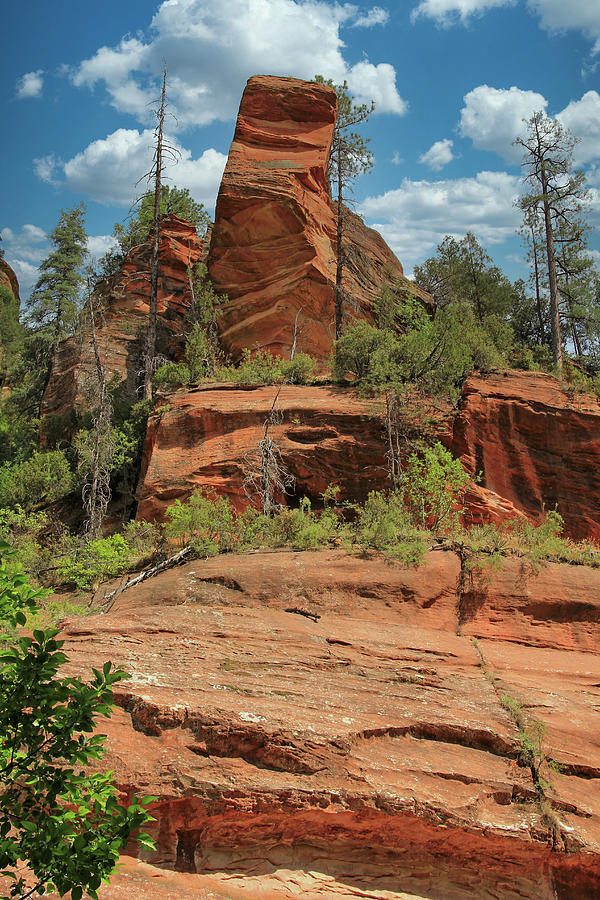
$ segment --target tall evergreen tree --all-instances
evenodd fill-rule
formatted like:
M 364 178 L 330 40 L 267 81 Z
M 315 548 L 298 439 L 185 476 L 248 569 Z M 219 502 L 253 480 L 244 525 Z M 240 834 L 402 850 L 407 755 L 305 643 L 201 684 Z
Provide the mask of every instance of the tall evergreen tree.
M 366 121 L 374 110 L 375 103 L 358 105 L 354 103 L 354 97 L 349 93 L 346 81 L 341 85 L 334 84 L 331 79 L 327 80 L 318 74 L 314 81 L 333 87 L 337 96 L 337 114 L 329 161 L 328 174 L 331 194 L 337 205 L 337 248 L 335 298 L 335 327 L 336 341 L 341 337 L 343 316 L 343 278 L 344 256 L 343 242 L 344 228 L 344 201 L 348 202 L 352 182 L 357 176 L 369 170 L 373 164 L 373 153 L 367 148 L 368 140 L 352 129 Z
M 580 218 L 586 194 L 585 177 L 582 172 L 573 169 L 573 152 L 576 142 L 572 135 L 557 120 L 550 118 L 542 111 L 537 111 L 527 122 L 527 133 L 525 137 L 516 139 L 514 143 L 524 149 L 523 166 L 528 190 L 521 197 L 520 204 L 525 216 L 539 215 L 543 222 L 543 227 L 550 308 L 550 321 L 554 364 L 559 371 L 562 367 L 562 347 L 557 260 L 557 231 L 562 228 L 572 229 Z
M 85 205 L 82 203 L 70 210 L 62 210 L 57 226 L 49 235 L 54 248 L 39 266 L 40 274 L 27 305 L 29 324 L 34 332 L 39 349 L 38 357 L 43 373 L 41 391 L 45 389 L 49 379 L 54 358 L 59 342 L 74 330 L 80 307 L 79 301 L 83 279 L 81 270 L 87 251 L 87 235 L 85 229 Z

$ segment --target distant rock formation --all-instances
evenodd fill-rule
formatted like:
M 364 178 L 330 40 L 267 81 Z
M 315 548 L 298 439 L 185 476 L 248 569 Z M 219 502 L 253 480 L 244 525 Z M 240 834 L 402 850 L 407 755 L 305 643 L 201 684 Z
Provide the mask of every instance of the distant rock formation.
M 329 197 L 326 172 L 337 108 L 336 93 L 328 86 L 291 78 L 256 76 L 249 79 L 241 101 L 236 128 L 218 197 L 208 263 L 209 274 L 216 288 L 230 297 L 220 316 L 221 339 L 235 359 L 244 347 L 261 347 L 288 357 L 292 343 L 296 316 L 301 332 L 297 347 L 326 362 L 334 335 L 334 293 L 336 254 L 336 215 Z M 384 282 L 404 280 L 408 289 L 432 303 L 431 297 L 404 278 L 401 264 L 377 232 L 367 228 L 359 217 L 347 210 L 345 233 L 345 315 L 372 319 L 372 303 Z
M 10 288 L 14 296 L 18 300 L 20 300 L 18 279 L 13 269 L 4 259 L 0 259 L 0 285 L 5 285 Z
M 150 241 L 132 249 L 126 257 L 119 275 L 98 285 L 97 292 L 103 300 L 103 316 L 96 326 L 100 355 L 105 359 L 109 378 L 115 377 L 123 383 L 124 393 L 130 398 L 134 398 L 139 383 L 145 332 L 147 326 L 149 306 Z M 184 323 L 190 300 L 188 264 L 195 264 L 203 255 L 203 242 L 197 235 L 193 225 L 173 215 L 166 215 L 161 219 L 159 248 L 160 270 L 158 297 L 157 351 L 172 359 L 181 356 L 184 344 Z M 42 433 L 49 419 L 58 416 L 65 419 L 77 408 L 86 409 L 90 404 L 90 389 L 94 390 L 95 375 L 91 334 L 85 331 L 62 342 L 54 363 L 49 383 L 42 402 Z

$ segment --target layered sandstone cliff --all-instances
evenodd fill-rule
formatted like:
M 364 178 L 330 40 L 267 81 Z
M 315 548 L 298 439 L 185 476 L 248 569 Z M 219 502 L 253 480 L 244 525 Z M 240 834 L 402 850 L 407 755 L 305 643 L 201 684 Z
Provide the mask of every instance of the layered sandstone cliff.
M 229 302 L 220 313 L 221 341 L 235 359 L 244 347 L 263 347 L 287 357 L 292 346 L 295 324 L 299 327 L 298 348 L 326 362 L 335 332 L 334 295 L 336 256 L 336 215 L 330 201 L 326 172 L 336 113 L 336 94 L 330 87 L 297 79 L 259 76 L 249 79 L 241 102 L 235 132 L 218 197 L 208 263 L 209 273 L 218 291 L 228 294 Z M 371 306 L 383 283 L 399 280 L 430 303 L 431 299 L 404 278 L 399 261 L 377 233 L 367 228 L 357 216 L 346 210 L 344 234 L 345 281 L 345 314 L 372 318 Z
M 536 521 L 556 506 L 565 521 L 566 531 L 571 537 L 600 539 L 597 505 L 600 494 L 600 403 L 593 397 L 574 393 L 554 376 L 514 371 L 496 375 L 471 377 L 466 381 L 457 412 L 441 401 L 426 410 L 430 429 L 460 458 L 468 471 L 481 479 L 467 494 L 467 521 L 500 521 L 525 515 Z M 195 487 L 205 486 L 229 497 L 239 507 L 249 503 L 243 484 L 248 472 L 248 454 L 255 450 L 278 388 L 224 385 L 204 387 L 172 395 L 149 424 L 140 490 L 138 516 L 147 519 L 162 518 L 165 510 L 176 498 L 186 498 Z M 286 385 L 277 396 L 281 420 L 272 433 L 281 450 L 283 462 L 296 478 L 296 499 L 305 494 L 316 502 L 329 483 L 341 485 L 341 500 L 364 501 L 369 491 L 388 488 L 383 400 L 366 399 L 353 390 L 324 385 L 307 387 Z
M 454 552 L 429 552 L 425 565 L 415 570 L 331 551 L 266 553 L 198 560 L 121 594 L 109 614 L 69 623 L 65 648 L 73 671 L 82 672 L 110 657 L 133 675 L 116 690 L 118 710 L 107 724 L 107 754 L 102 765 L 115 771 L 123 792 L 154 793 L 156 851 L 142 865 L 131 860 L 101 895 L 106 900 L 136 895 L 161 900 L 189 898 L 383 898 L 401 900 L 589 900 L 600 892 L 599 616 L 600 572 L 558 564 L 524 572 L 521 560 L 507 560 L 473 591 Z M 540 723 L 544 781 L 541 791 L 523 757 L 523 736 L 510 713 L 506 698 L 521 708 L 528 723 Z
M 135 399 L 143 364 L 142 359 L 149 309 L 151 246 L 148 242 L 132 249 L 125 259 L 118 276 L 99 285 L 97 293 L 101 308 L 96 327 L 99 351 L 110 379 L 114 378 L 121 382 L 125 396 Z M 180 356 L 184 345 L 185 317 L 190 305 L 190 289 L 187 269 L 203 256 L 203 243 L 196 233 L 194 226 L 172 214 L 161 218 L 159 245 L 160 270 L 158 289 L 157 353 L 171 359 Z M 49 426 L 48 420 L 57 416 L 64 420 L 75 410 L 88 408 L 96 388 L 94 360 L 90 329 L 84 327 L 79 334 L 62 342 L 56 357 L 41 408 L 43 430 Z
M 509 372 L 490 376 L 472 375 L 465 383 L 453 431 L 451 450 L 472 474 L 478 473 L 481 481 L 468 498 L 475 518 L 506 518 L 505 510 L 494 511 L 493 496 L 501 499 L 533 520 L 539 520 L 546 510 L 557 508 L 564 519 L 567 532 L 573 537 L 600 540 L 600 521 L 598 503 L 600 496 L 600 404 L 597 398 L 575 391 L 554 377 L 539 373 Z

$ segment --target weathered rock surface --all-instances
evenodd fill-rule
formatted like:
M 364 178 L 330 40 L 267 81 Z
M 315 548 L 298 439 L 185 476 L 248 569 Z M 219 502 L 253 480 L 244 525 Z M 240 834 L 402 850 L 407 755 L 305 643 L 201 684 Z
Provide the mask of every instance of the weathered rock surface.
M 509 900 L 585 900 L 600 892 L 600 673 L 598 605 L 600 573 L 561 565 L 526 574 L 509 561 L 499 577 L 493 576 L 475 610 L 466 608 L 459 558 L 451 552 L 430 552 L 425 567 L 415 570 L 331 551 L 316 553 L 272 553 L 222 557 L 188 564 L 120 595 L 108 615 L 68 622 L 65 647 L 73 670 L 83 671 L 109 657 L 133 675 L 117 689 L 118 710 L 108 724 L 106 766 L 115 770 L 123 790 L 155 794 L 157 849 L 144 864 L 131 860 L 103 894 L 105 900 L 134 895 L 166 900 L 171 897 L 350 897 Z M 544 723 L 543 752 L 561 765 L 561 773 L 547 772 L 546 805 L 540 803 L 529 768 L 519 765 L 520 734 L 501 701 L 503 693 L 521 702 L 525 713 Z M 573 611 L 586 593 L 588 609 L 573 623 Z
M 20 299 L 19 290 L 19 283 L 16 274 L 12 268 L 4 259 L 0 259 L 0 285 L 6 285 L 11 291 L 14 297 L 18 300 Z
M 149 242 L 135 248 L 126 256 L 120 275 L 97 288 L 104 305 L 102 320 L 96 326 L 99 350 L 110 377 L 116 377 L 123 383 L 125 394 L 130 398 L 135 397 L 140 378 L 149 307 L 151 246 Z M 183 349 L 185 316 L 190 304 L 190 292 L 187 267 L 202 258 L 203 246 L 193 225 L 173 215 L 162 216 L 159 243 L 160 274 L 158 292 L 157 352 L 171 358 L 179 357 Z M 66 418 L 75 410 L 88 408 L 97 385 L 90 331 L 85 329 L 80 335 L 62 341 L 42 404 L 42 419 L 58 416 Z
M 501 521 L 526 515 L 536 520 L 556 503 L 565 520 L 566 532 L 574 537 L 600 538 L 598 503 L 600 495 L 600 403 L 590 396 L 573 395 L 552 376 L 510 371 L 504 375 L 474 376 L 466 381 L 457 414 L 442 402 L 428 410 L 434 430 L 471 473 L 483 472 L 481 483 L 473 486 L 466 497 L 468 521 Z M 248 502 L 243 486 L 249 467 L 248 455 L 255 450 L 278 388 L 223 385 L 172 394 L 168 408 L 149 421 L 138 514 L 141 519 L 161 518 L 174 499 L 187 497 L 195 487 L 206 486 L 228 496 L 239 509 Z M 363 398 L 354 390 L 329 386 L 284 386 L 278 396 L 281 424 L 272 429 L 287 468 L 296 476 L 296 494 L 317 501 L 329 483 L 340 484 L 342 499 L 364 500 L 369 491 L 388 487 L 383 402 Z
M 169 408 L 149 420 L 137 517 L 150 520 L 163 517 L 166 507 L 179 498 L 186 498 L 195 487 L 205 486 L 229 497 L 239 509 L 250 502 L 244 490 L 244 481 L 251 465 L 248 455 L 254 453 L 279 387 L 248 387 L 224 385 L 179 392 L 169 397 Z M 341 499 L 364 500 L 370 490 L 384 487 L 387 482 L 384 439 L 381 405 L 361 398 L 356 392 L 330 386 L 303 387 L 287 385 L 282 387 L 277 400 L 282 422 L 271 430 L 279 446 L 284 464 L 296 477 L 298 498 L 304 494 L 317 501 L 328 484 L 335 483 L 341 486 Z
M 326 170 L 335 121 L 337 101 L 334 90 L 324 85 L 288 78 L 256 76 L 248 80 L 240 107 L 233 141 L 218 197 L 208 265 L 215 287 L 230 297 L 220 316 L 221 338 L 227 350 L 236 358 L 244 347 L 263 347 L 287 357 L 291 346 L 296 316 L 301 330 L 297 347 L 326 362 L 334 334 L 334 295 L 336 248 L 335 214 L 329 199 Z M 404 279 L 400 263 L 378 233 L 365 227 L 360 219 L 348 211 L 346 215 L 346 271 L 347 313 L 372 318 L 371 304 L 383 283 L 399 279 L 431 304 L 431 298 Z
M 505 519 L 511 510 L 494 509 L 494 494 L 533 519 L 539 519 L 545 511 L 556 507 L 565 520 L 566 529 L 572 537 L 600 539 L 600 518 L 598 514 L 600 494 L 600 402 L 595 398 L 571 390 L 554 377 L 538 373 L 508 372 L 504 374 L 470 377 L 464 385 L 458 415 L 455 421 L 451 449 L 471 473 L 481 472 L 480 490 L 473 491 L 469 499 L 474 516 Z

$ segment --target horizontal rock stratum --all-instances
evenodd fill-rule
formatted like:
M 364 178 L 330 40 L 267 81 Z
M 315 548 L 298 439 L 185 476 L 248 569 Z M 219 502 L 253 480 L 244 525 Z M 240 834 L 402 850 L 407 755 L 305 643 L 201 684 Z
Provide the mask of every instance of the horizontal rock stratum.
M 466 593 L 459 556 L 449 551 L 430 552 L 423 567 L 407 570 L 376 557 L 357 558 L 338 551 L 288 552 L 225 556 L 193 562 L 122 593 L 108 614 L 67 623 L 65 648 L 73 671 L 83 672 L 109 658 L 132 674 L 116 691 L 118 710 L 109 722 L 105 766 L 114 770 L 123 792 L 153 793 L 157 848 L 144 865 L 131 859 L 100 896 L 105 900 L 137 896 L 158 900 L 177 898 L 387 898 L 421 900 L 588 900 L 600 892 L 600 688 L 599 623 L 600 571 L 552 564 L 533 572 L 515 558 Z M 519 762 L 523 739 L 502 698 L 509 697 L 545 727 L 540 751 L 554 762 L 541 800 L 529 768 Z
M 333 88 L 293 78 L 258 76 L 250 78 L 242 97 L 234 136 L 218 196 L 208 261 L 209 274 L 218 291 L 228 294 L 229 301 L 220 313 L 221 338 L 227 351 L 236 359 L 244 348 L 262 347 L 288 358 L 296 324 L 299 330 L 297 348 L 326 362 L 335 332 L 334 292 L 336 259 L 336 215 L 329 198 L 327 166 L 338 104 Z M 384 283 L 398 281 L 430 306 L 432 298 L 403 277 L 401 264 L 378 233 L 366 227 L 357 216 L 346 209 L 344 230 L 345 288 L 345 315 L 373 319 L 372 302 Z
M 468 522 L 501 521 L 525 515 L 536 522 L 555 505 L 564 519 L 566 532 L 573 537 L 600 539 L 598 508 L 600 500 L 600 403 L 596 398 L 573 391 L 551 375 L 513 371 L 487 376 L 473 376 L 466 381 L 456 412 L 446 403 L 428 404 L 422 409 L 434 438 L 436 434 L 462 461 L 468 471 L 481 479 L 467 494 Z M 158 402 L 159 411 L 149 422 L 139 494 L 138 518 L 161 520 L 168 505 L 189 495 L 195 487 L 207 487 L 229 497 L 239 509 L 249 502 L 243 487 L 249 469 L 248 457 L 257 447 L 278 386 L 206 385 L 190 391 L 180 391 Z M 281 421 L 271 431 L 281 450 L 284 464 L 296 477 L 296 500 L 305 495 L 315 502 L 330 483 L 341 486 L 340 500 L 365 501 L 369 491 L 388 489 L 384 401 L 377 398 L 368 399 L 351 389 L 328 385 L 284 385 L 279 392 L 278 405 Z M 422 430 L 422 422 L 417 410 L 414 427 Z

